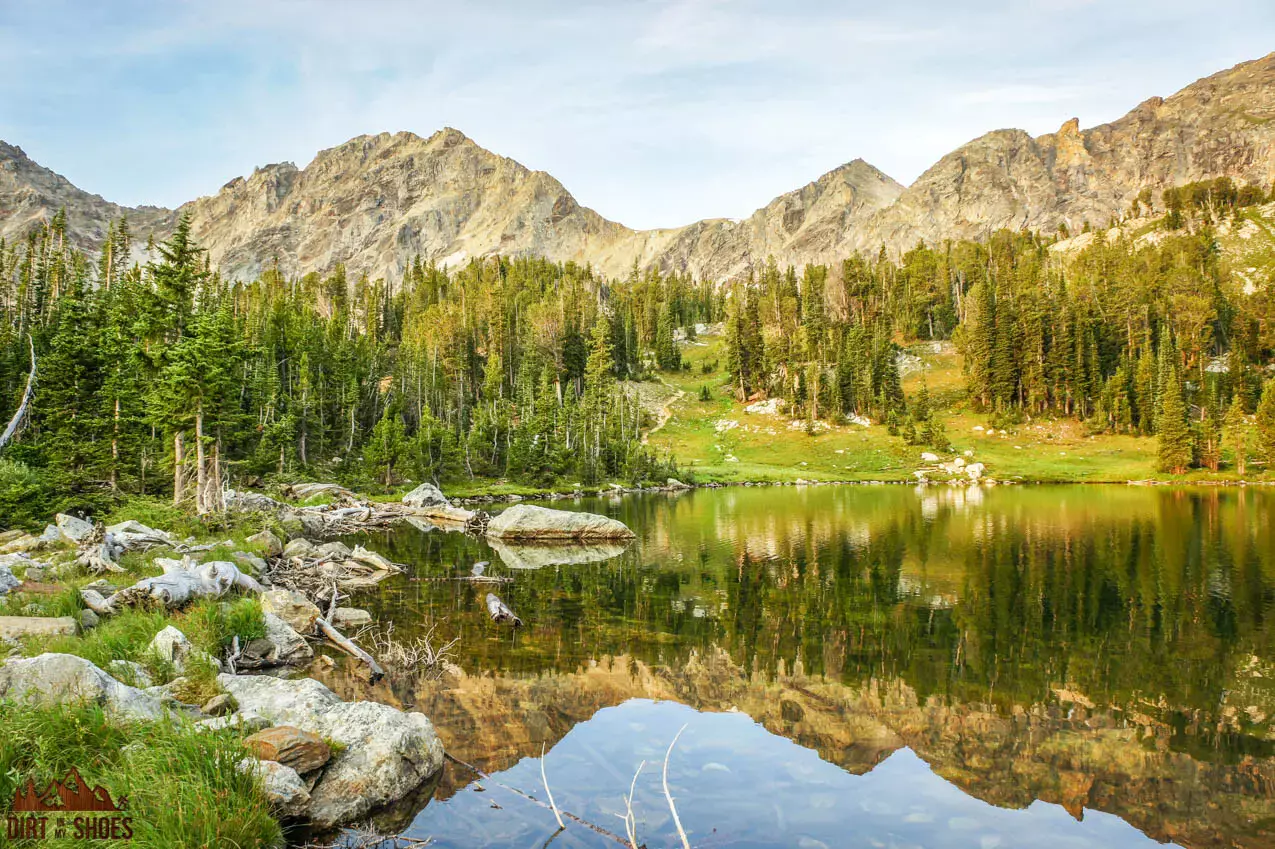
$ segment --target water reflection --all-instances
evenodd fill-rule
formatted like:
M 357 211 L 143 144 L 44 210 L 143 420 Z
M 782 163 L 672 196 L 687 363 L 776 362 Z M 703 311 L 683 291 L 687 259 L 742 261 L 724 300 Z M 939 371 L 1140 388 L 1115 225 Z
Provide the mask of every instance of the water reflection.
M 994 489 L 821 487 L 722 490 L 579 504 L 621 518 L 639 534 L 634 546 L 604 561 L 563 565 L 552 556 L 508 561 L 479 540 L 406 528 L 367 542 L 416 572 L 361 603 L 403 631 L 435 625 L 441 638 L 460 637 L 459 672 L 442 682 L 381 684 L 373 697 L 418 707 L 436 722 L 450 753 L 525 790 L 537 790 L 542 744 L 573 811 L 615 827 L 613 771 L 627 783 L 649 741 L 623 728 L 631 712 L 674 710 L 691 716 L 684 767 L 720 763 L 735 782 L 714 774 L 711 794 L 684 774 L 682 818 L 698 825 L 696 845 L 1140 845 L 1141 836 L 1193 846 L 1275 846 L 1275 775 L 1270 718 L 1275 711 L 1275 657 L 1269 620 L 1275 594 L 1270 492 L 1096 487 Z M 449 846 L 531 845 L 553 818 L 517 805 L 482 809 L 496 797 L 472 790 L 473 775 L 456 767 L 413 827 Z M 483 588 L 447 579 L 481 560 L 516 579 L 500 593 L 529 624 L 518 633 L 498 629 L 485 619 Z M 828 798 L 818 781 L 786 780 L 785 764 L 804 759 L 837 773 Z M 733 745 L 704 763 L 692 759 L 694 728 Z M 671 834 L 651 799 L 641 834 L 651 846 L 666 845 Z M 331 682 L 346 695 L 368 695 L 349 669 L 339 669 Z M 962 832 L 946 823 L 964 818 L 995 824 Z M 751 809 L 783 809 L 783 829 Z M 594 748 L 573 762 L 577 738 Z M 513 563 L 539 563 L 539 569 L 512 571 Z

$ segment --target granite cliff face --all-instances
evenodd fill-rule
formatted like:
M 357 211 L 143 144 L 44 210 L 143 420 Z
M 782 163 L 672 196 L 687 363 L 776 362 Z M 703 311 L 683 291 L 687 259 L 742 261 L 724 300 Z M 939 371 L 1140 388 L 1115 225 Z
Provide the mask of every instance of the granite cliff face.
M 1164 187 L 1219 176 L 1268 185 L 1275 179 L 1275 53 L 1199 81 L 1166 99 L 1152 98 L 1115 122 L 1082 131 L 1074 118 L 1054 133 L 1033 138 L 1021 130 L 997 130 L 946 155 L 907 189 L 862 160 L 851 161 L 741 220 L 711 219 L 676 228 L 634 231 L 581 206 L 555 178 L 481 148 L 457 130 L 444 129 L 425 139 L 410 133 L 361 136 L 321 153 L 303 170 L 290 163 L 266 166 L 174 211 L 152 208 L 126 209 L 89 194 L 33 162 L 17 148 L 0 142 L 0 237 L 13 240 L 66 206 L 75 243 L 91 252 L 100 245 L 108 219 L 127 213 L 138 241 L 167 234 L 182 211 L 191 214 L 196 235 L 226 275 L 246 280 L 276 263 L 286 273 L 324 272 L 343 261 L 350 273 L 397 279 L 413 255 L 453 266 L 481 256 L 533 254 L 591 264 L 609 276 L 626 275 L 633 264 L 724 280 L 745 275 L 773 256 L 782 265 L 837 261 L 853 251 L 906 250 L 921 240 L 933 243 L 949 238 L 981 238 L 997 228 L 1030 228 L 1052 233 L 1062 224 L 1077 230 L 1087 221 L 1098 227 L 1125 211 L 1144 187 L 1157 196 Z
M 894 250 L 905 250 L 921 240 L 931 243 L 947 238 L 982 238 L 998 228 L 1024 228 L 1053 233 L 1062 224 L 1079 231 L 1086 221 L 1097 227 L 1124 213 L 1141 190 L 1149 187 L 1156 199 L 1165 187 L 1227 175 L 1240 184 L 1257 183 L 1268 187 L 1275 178 L 1275 53 L 1198 81 L 1166 99 L 1152 97 L 1115 122 L 1081 131 L 1076 118 L 1065 122 L 1057 132 L 1033 138 L 1021 130 L 998 130 L 983 136 L 950 153 L 922 175 L 894 203 L 851 234 L 844 248 L 874 250 L 883 243 Z

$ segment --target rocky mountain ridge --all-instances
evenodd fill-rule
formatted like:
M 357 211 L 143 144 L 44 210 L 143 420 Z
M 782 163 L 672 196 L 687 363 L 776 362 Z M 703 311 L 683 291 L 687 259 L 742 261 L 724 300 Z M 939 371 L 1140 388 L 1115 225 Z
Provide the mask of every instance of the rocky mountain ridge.
M 1033 138 L 1022 130 L 996 130 L 949 153 L 906 188 L 861 159 L 842 165 L 802 188 L 778 197 L 745 220 L 710 219 L 675 228 L 632 230 L 583 206 L 552 176 L 486 150 L 450 127 L 423 138 L 407 132 L 358 137 L 320 153 L 304 169 L 288 163 L 265 166 L 175 210 L 121 207 L 83 191 L 29 159 L 19 148 L 0 142 L 0 237 L 13 241 L 65 206 L 74 244 L 92 252 L 100 245 L 109 219 L 127 214 L 137 241 L 168 234 L 181 213 L 191 214 L 195 234 L 227 276 L 248 280 L 276 264 L 287 274 L 329 270 L 343 262 L 351 273 L 396 279 L 415 255 L 451 266 L 482 256 L 533 254 L 591 264 L 610 277 L 624 276 L 635 265 L 725 280 L 746 275 L 773 257 L 780 265 L 836 262 L 854 251 L 875 252 L 882 246 L 897 254 L 922 241 L 982 237 L 1003 227 L 1055 232 L 1061 224 L 1078 231 L 1086 221 L 1099 227 L 1125 213 L 1139 192 L 1220 176 L 1269 186 L 1275 179 L 1275 53 L 1200 80 L 1167 99 L 1151 98 L 1117 121 L 1085 130 L 1072 118 L 1056 132 Z

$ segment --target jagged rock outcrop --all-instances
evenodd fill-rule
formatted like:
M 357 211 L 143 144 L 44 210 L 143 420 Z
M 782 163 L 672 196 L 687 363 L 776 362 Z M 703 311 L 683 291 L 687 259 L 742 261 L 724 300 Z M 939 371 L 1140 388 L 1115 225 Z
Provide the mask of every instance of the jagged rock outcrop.
M 1001 227 L 1055 232 L 1062 223 L 1077 231 L 1086 221 L 1097 227 L 1126 212 L 1137 193 L 1148 187 L 1156 198 L 1168 186 L 1219 176 L 1268 185 L 1275 179 L 1275 53 L 1206 78 L 1165 99 L 1151 98 L 1117 121 L 1082 131 L 1074 118 L 1056 132 L 1034 138 L 1022 130 L 995 130 L 946 155 L 906 189 L 861 159 L 840 166 L 801 189 L 782 195 L 744 220 L 710 219 L 675 228 L 636 231 L 581 206 L 557 179 L 484 149 L 456 129 L 446 128 L 426 138 L 406 132 L 360 136 L 320 153 L 303 169 L 289 163 L 266 165 L 177 210 L 118 207 L 79 189 L 0 141 L 0 237 L 12 240 L 66 206 L 74 244 L 94 252 L 100 246 L 109 218 L 128 213 L 138 245 L 150 234 L 163 238 L 182 212 L 191 214 L 195 236 L 229 278 L 250 279 L 276 263 L 284 273 L 328 272 L 343 262 L 349 274 L 399 280 L 414 256 L 451 266 L 492 255 L 536 255 L 591 264 L 609 277 L 624 276 L 635 264 L 723 280 L 740 277 L 774 257 L 781 265 L 836 262 L 855 250 L 903 252 L 921 241 L 984 237 Z

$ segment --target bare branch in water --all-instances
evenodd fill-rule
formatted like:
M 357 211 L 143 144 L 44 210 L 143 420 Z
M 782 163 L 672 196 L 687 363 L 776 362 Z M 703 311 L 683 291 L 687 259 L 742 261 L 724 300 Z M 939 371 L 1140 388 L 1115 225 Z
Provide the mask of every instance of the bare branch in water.
M 416 849 L 432 845 L 432 838 L 418 838 L 408 837 L 401 834 L 381 834 L 369 824 L 362 826 L 355 826 L 348 832 L 330 843 L 319 844 L 307 843 L 300 849 Z
M 365 626 L 354 635 L 356 639 L 367 641 L 384 664 L 396 674 L 402 675 L 419 674 L 430 679 L 439 679 L 447 665 L 451 663 L 451 652 L 458 642 L 458 637 L 436 648 L 433 642 L 434 627 L 430 628 L 424 635 L 405 641 L 397 638 L 393 621 L 381 627 L 371 625 Z
M 689 841 L 681 823 L 669 788 L 667 776 L 669 759 L 675 745 L 687 726 L 684 724 L 673 739 L 666 754 L 663 767 L 663 789 L 671 811 L 673 819 L 684 849 L 691 849 Z
M 626 812 L 624 817 L 626 833 L 630 843 L 631 849 L 639 849 L 636 833 L 636 820 L 632 805 L 636 782 L 645 764 L 644 759 L 635 772 L 631 784 L 629 795 L 625 798 Z
M 560 830 L 565 829 L 565 824 L 553 798 L 547 779 L 545 768 L 545 744 L 542 742 L 542 753 L 540 761 L 542 779 L 551 808 L 559 825 Z

